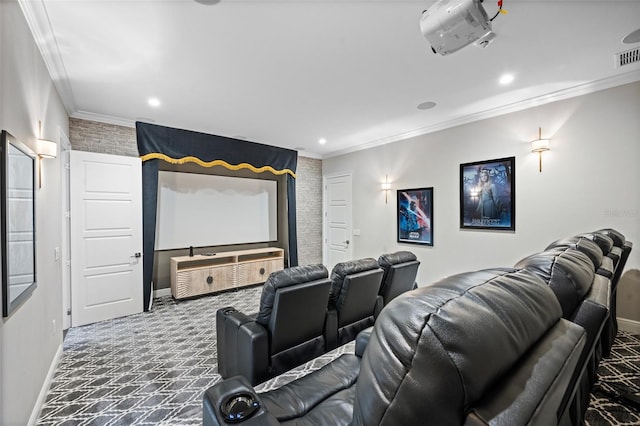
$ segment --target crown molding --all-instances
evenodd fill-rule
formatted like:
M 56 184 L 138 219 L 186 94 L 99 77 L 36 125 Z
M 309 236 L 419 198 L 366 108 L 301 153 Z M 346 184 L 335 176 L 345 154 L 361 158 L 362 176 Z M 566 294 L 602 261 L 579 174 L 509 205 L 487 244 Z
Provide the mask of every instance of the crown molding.
M 66 69 L 64 65 L 57 41 L 54 36 L 44 2 L 41 0 L 18 0 L 20 6 L 37 45 L 50 76 L 66 109 L 68 114 L 70 114 L 76 111 L 75 100 Z
M 358 151 L 392 143 L 466 124 L 540 106 L 557 101 L 564 100 L 627 84 L 640 81 L 640 69 L 582 84 L 522 101 L 471 114 L 394 135 L 372 141 L 356 146 L 339 150 L 323 155 L 323 159 L 339 156 Z
M 132 128 L 135 128 L 135 121 L 128 119 L 106 115 L 93 113 L 85 111 L 77 111 L 70 115 L 71 118 L 81 119 L 85 120 L 92 121 L 109 124 Z

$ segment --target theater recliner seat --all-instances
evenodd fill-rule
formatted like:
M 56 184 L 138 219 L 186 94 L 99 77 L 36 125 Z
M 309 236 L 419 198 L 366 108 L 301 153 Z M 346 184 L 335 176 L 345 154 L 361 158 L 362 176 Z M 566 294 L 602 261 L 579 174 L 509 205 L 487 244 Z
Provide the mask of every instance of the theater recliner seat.
M 587 338 L 581 356 L 566 393 L 563 397 L 559 413 L 558 425 L 582 425 L 589 403 L 590 392 L 596 379 L 597 366 L 602 357 L 601 344 L 601 336 L 609 317 L 610 295 L 610 279 L 596 273 L 592 261 L 584 253 L 569 247 L 557 247 L 547 251 L 531 255 L 514 265 L 529 271 L 543 279 L 555 294 L 562 308 L 562 317 L 583 327 L 586 331 Z
M 460 274 L 400 295 L 384 308 L 377 319 L 361 359 L 351 354 L 344 355 L 321 369 L 271 392 L 258 395 L 243 377 L 237 377 L 218 383 L 204 392 L 204 426 L 226 424 L 222 409 L 239 401 L 255 407 L 255 413 L 240 424 L 253 425 L 419 425 L 423 424 L 444 425 L 550 425 L 556 423 L 559 405 L 584 347 L 586 336 L 583 328 L 562 318 L 562 310 L 556 296 L 542 279 L 525 270 L 495 269 Z
M 619 280 L 623 273 L 628 258 L 633 246 L 631 242 L 626 240 L 625 236 L 621 233 L 611 228 L 605 228 L 594 232 L 605 235 L 613 241 L 614 247 L 620 249 L 619 260 L 616 266 L 612 280 L 611 303 L 611 312 L 608 325 L 603 333 L 603 354 L 606 358 L 610 355 L 611 347 L 618 331 L 617 314 L 617 287 Z
M 382 282 L 379 293 L 378 303 L 376 309 L 375 316 L 377 316 L 380 310 L 393 299 L 404 292 L 417 288 L 416 279 L 418 270 L 420 263 L 414 253 L 407 251 L 399 251 L 394 253 L 382 254 L 377 261 L 384 271 Z
M 217 311 L 216 322 L 218 357 L 218 371 L 224 379 L 242 374 L 253 386 L 308 361 L 326 352 L 326 344 L 324 336 L 324 326 L 331 282 L 328 278 L 328 270 L 322 265 L 309 265 L 289 268 L 270 274 L 262 289 L 259 312 L 253 315 L 247 315 L 230 306 Z
M 325 337 L 327 344 L 327 349 L 331 350 L 348 342 L 354 340 L 360 331 L 371 326 L 375 320 L 374 315 L 379 291 L 383 275 L 383 271 L 376 260 L 371 257 L 357 260 L 339 263 L 334 266 L 331 273 L 331 289 L 325 326 Z

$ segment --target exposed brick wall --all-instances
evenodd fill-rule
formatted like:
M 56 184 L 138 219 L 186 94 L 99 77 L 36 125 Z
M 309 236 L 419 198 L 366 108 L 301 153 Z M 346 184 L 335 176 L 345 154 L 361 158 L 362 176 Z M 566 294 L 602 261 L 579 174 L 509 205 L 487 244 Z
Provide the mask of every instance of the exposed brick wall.
M 305 157 L 299 157 L 296 172 L 296 203 L 297 225 L 298 257 L 300 265 L 322 263 L 322 213 L 323 209 L 322 200 L 322 161 Z
M 298 257 L 300 265 L 322 263 L 322 160 L 303 157 L 298 157 L 296 188 L 297 225 L 298 247 Z M 127 127 L 74 118 L 70 118 L 70 138 L 72 149 L 85 151 L 138 157 L 135 129 Z
M 74 118 L 70 118 L 69 122 L 70 140 L 73 151 L 74 150 L 138 157 L 139 157 L 136 140 L 136 133 L 135 128 L 133 128 Z

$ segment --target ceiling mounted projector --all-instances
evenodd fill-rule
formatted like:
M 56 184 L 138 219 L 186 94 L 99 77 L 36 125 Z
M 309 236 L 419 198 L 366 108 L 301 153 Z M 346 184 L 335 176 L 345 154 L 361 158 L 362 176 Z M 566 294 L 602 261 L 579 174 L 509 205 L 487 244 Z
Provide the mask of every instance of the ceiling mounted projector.
M 443 55 L 448 55 L 474 42 L 478 45 L 484 47 L 490 43 L 495 37 L 491 25 L 493 18 L 489 19 L 482 5 L 482 0 L 441 0 L 423 12 L 420 21 L 421 32 L 431 45 L 433 52 Z M 500 11 L 502 1 L 499 1 Z

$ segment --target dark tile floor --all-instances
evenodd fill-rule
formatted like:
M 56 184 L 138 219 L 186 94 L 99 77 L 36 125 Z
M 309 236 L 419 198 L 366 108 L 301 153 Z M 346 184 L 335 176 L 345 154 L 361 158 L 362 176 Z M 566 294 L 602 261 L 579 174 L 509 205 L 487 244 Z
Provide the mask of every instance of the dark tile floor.
M 177 302 L 170 297 L 156 299 L 152 311 L 69 330 L 65 338 L 63 355 L 57 369 L 37 424 L 41 426 L 202 425 L 202 394 L 206 389 L 220 380 L 216 367 L 215 314 L 220 307 L 233 306 L 245 313 L 257 311 L 261 290 L 259 286 L 214 296 Z M 611 425 L 640 425 L 640 415 L 636 407 L 630 401 L 640 396 L 640 338 L 621 332 L 615 342 L 612 357 L 601 364 L 600 375 L 587 416 L 588 426 Z M 341 348 L 259 386 L 258 392 L 275 388 L 321 366 L 342 353 L 354 350 L 352 344 Z

